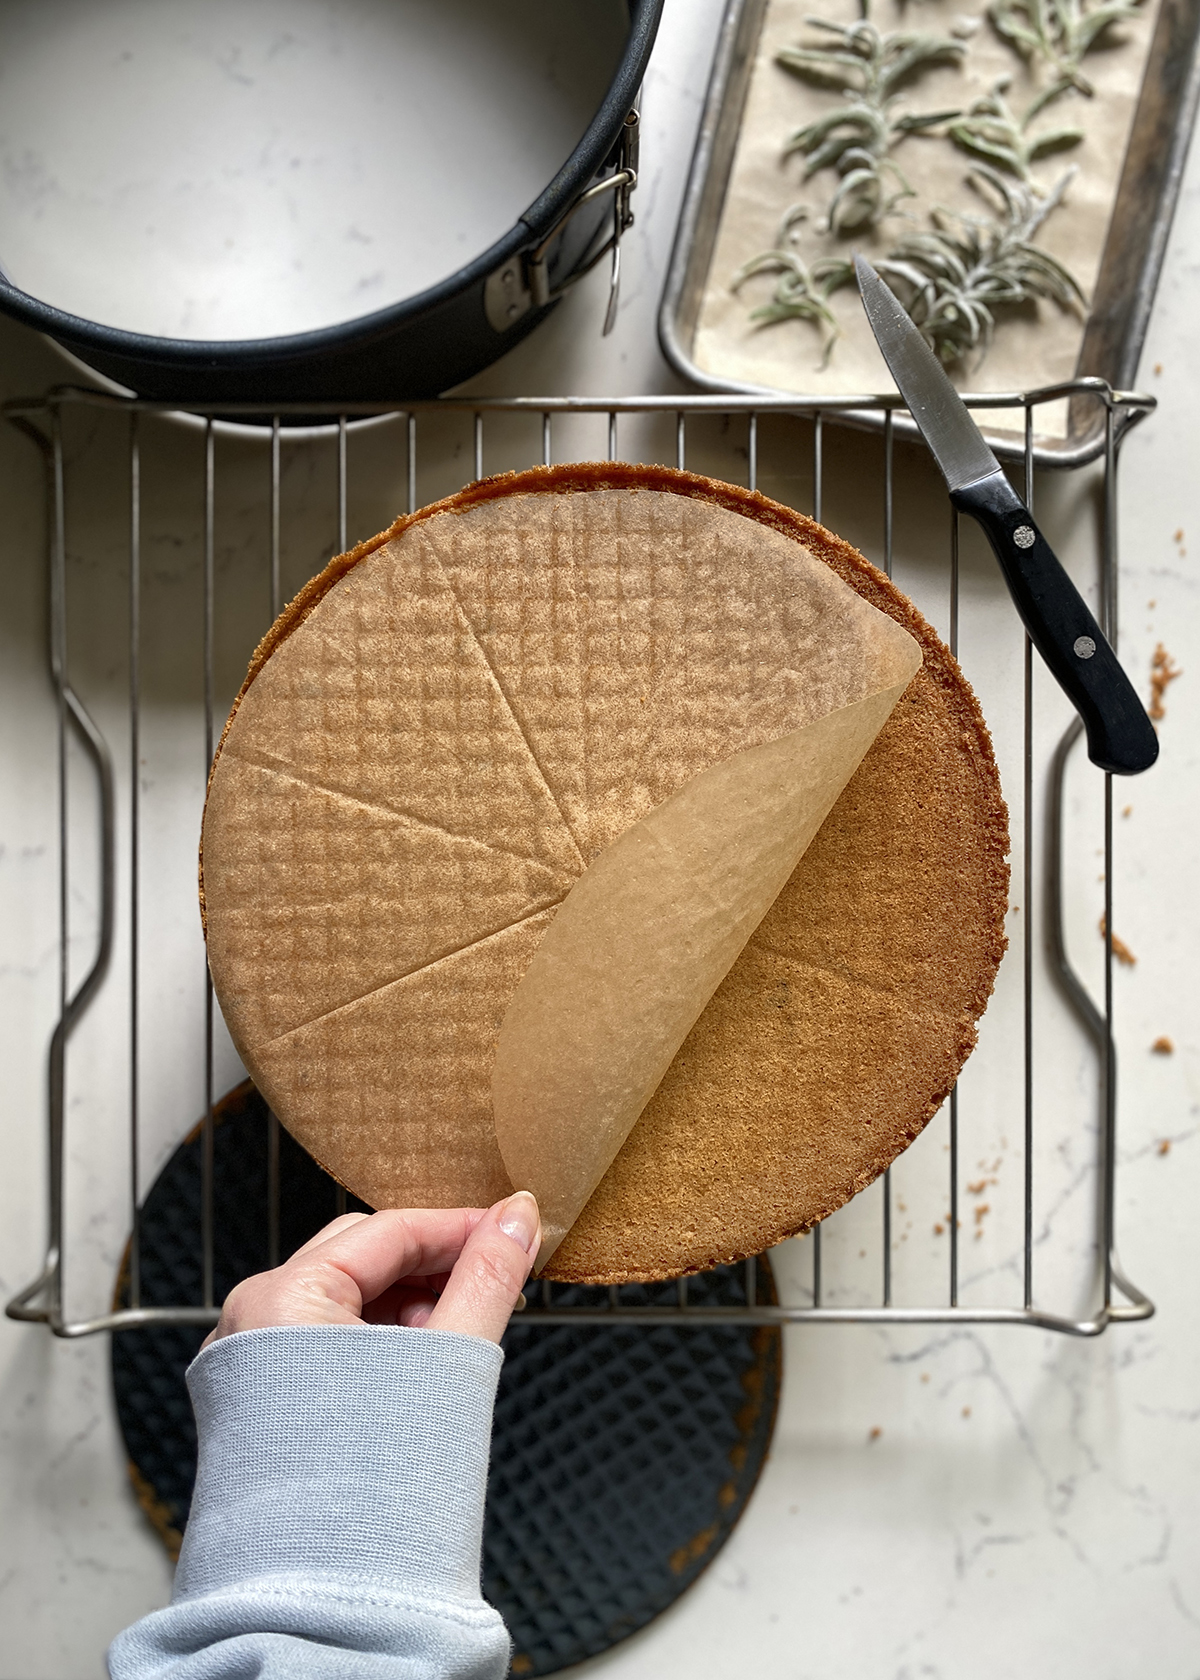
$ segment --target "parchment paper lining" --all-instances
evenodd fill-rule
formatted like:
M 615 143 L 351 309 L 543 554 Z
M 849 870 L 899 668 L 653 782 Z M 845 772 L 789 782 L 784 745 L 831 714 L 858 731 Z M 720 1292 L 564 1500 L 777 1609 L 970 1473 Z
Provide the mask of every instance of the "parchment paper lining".
M 326 1167 L 372 1206 L 485 1205 L 513 1188 L 496 1143 L 491 1080 L 502 1019 L 560 904 L 589 861 L 705 771 L 864 699 L 882 638 L 913 633 L 927 662 L 770 911 L 711 999 L 550 1270 L 590 1281 L 673 1275 L 756 1249 L 846 1199 L 921 1127 L 968 1049 L 1002 947 L 1006 830 L 982 722 L 947 653 L 899 596 L 853 552 L 799 516 L 736 489 L 659 468 L 560 467 L 474 488 L 399 525 L 335 564 L 300 597 L 263 645 L 225 734 L 210 786 L 202 855 L 210 967 L 235 1044 L 277 1115 Z M 881 966 L 897 979 L 897 1008 L 880 1020 L 861 984 Z M 841 835 L 803 890 L 796 886 L 833 825 Z M 854 974 L 833 998 L 825 975 L 831 950 Z M 614 1209 L 611 1186 L 632 1145 L 637 1167 Z M 845 1089 L 862 1121 L 847 1128 L 827 1095 Z M 953 882 L 953 933 L 933 914 Z M 794 907 L 798 890 L 813 893 L 813 925 Z M 665 1129 L 661 1153 L 646 1146 L 651 1117 Z M 908 884 L 928 877 L 936 888 L 909 901 Z M 888 1045 L 886 1092 L 874 1040 Z M 897 883 L 877 876 L 903 859 Z

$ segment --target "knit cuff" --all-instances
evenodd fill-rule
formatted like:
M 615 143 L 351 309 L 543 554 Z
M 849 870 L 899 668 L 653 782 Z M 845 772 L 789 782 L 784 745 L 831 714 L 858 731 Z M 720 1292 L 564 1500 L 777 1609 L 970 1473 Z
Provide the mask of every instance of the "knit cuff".
M 366 1326 L 291 1326 L 245 1332 L 221 1339 L 202 1351 L 187 1373 L 199 1434 L 198 1476 L 175 1585 L 176 1601 L 283 1572 L 323 1572 L 451 1602 L 478 1599 L 481 1539 L 492 1411 L 503 1355 L 496 1345 L 461 1333 Z

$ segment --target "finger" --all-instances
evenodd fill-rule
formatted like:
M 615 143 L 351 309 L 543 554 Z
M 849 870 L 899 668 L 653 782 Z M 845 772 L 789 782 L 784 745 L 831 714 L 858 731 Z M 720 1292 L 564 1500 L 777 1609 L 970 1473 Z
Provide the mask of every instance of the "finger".
M 419 1278 L 421 1290 L 429 1292 L 426 1278 L 447 1275 L 485 1211 L 480 1209 L 390 1210 L 372 1215 L 343 1216 L 280 1267 L 244 1280 L 227 1296 L 213 1339 L 247 1330 L 304 1324 L 353 1324 L 362 1322 L 363 1307 L 405 1277 Z
M 520 1191 L 488 1210 L 473 1230 L 428 1321 L 428 1328 L 463 1332 L 499 1343 L 542 1240 L 537 1202 L 528 1191 Z
M 280 1271 L 317 1267 L 342 1273 L 352 1284 L 363 1302 L 373 1300 L 396 1281 L 413 1274 L 426 1275 L 451 1271 L 463 1248 L 485 1211 L 480 1209 L 384 1210 L 351 1224 L 287 1264 Z
M 361 1212 L 349 1212 L 335 1218 L 292 1253 L 291 1259 L 304 1254 L 356 1223 L 370 1216 Z
M 437 1294 L 427 1287 L 411 1286 L 407 1282 L 394 1285 L 374 1301 L 364 1306 L 363 1321 L 375 1325 L 420 1327 L 428 1319 L 437 1301 Z

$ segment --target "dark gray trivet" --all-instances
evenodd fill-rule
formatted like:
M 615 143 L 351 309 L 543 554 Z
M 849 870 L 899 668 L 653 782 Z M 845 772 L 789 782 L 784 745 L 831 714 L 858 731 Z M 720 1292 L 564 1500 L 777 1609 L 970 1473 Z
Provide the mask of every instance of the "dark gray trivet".
M 484 1595 L 502 1612 L 514 1640 L 514 1675 L 543 1676 L 597 1654 L 644 1626 L 687 1588 L 728 1538 L 754 1487 L 771 1440 L 780 1376 L 779 1331 L 753 1326 L 536 1326 L 533 1310 L 509 1335 L 496 1410 L 483 1556 Z M 206 1332 L 194 1326 L 152 1326 L 113 1335 L 113 1376 L 118 1413 L 139 1498 L 169 1548 L 176 1551 L 187 1516 L 195 1470 L 195 1433 L 183 1375 Z M 240 1278 L 267 1267 L 268 1112 L 259 1094 L 248 1084 L 230 1093 L 218 1108 L 214 1136 L 214 1295 L 218 1301 Z M 200 1138 L 197 1130 L 172 1155 L 144 1202 L 141 1221 L 142 1304 L 200 1302 Z M 280 1252 L 290 1253 L 336 1214 L 337 1186 L 286 1133 L 280 1134 Z M 690 1281 L 690 1302 L 744 1303 L 741 1267 L 721 1268 Z M 673 1303 L 675 1285 L 622 1287 L 624 1303 Z M 606 1291 L 556 1285 L 555 1308 L 607 1299 Z M 759 1259 L 759 1300 L 774 1299 L 769 1265 Z

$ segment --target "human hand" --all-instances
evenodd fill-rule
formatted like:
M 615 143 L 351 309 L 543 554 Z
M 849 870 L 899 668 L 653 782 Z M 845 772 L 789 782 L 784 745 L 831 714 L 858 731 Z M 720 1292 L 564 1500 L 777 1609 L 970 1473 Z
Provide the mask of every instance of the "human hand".
M 530 1192 L 520 1191 L 488 1209 L 389 1210 L 370 1215 L 352 1212 L 335 1219 L 279 1267 L 243 1280 L 226 1297 L 219 1323 L 202 1345 L 244 1330 L 296 1325 L 352 1325 L 364 1323 L 457 1331 L 499 1343 L 540 1246 L 541 1230 L 537 1204 Z

